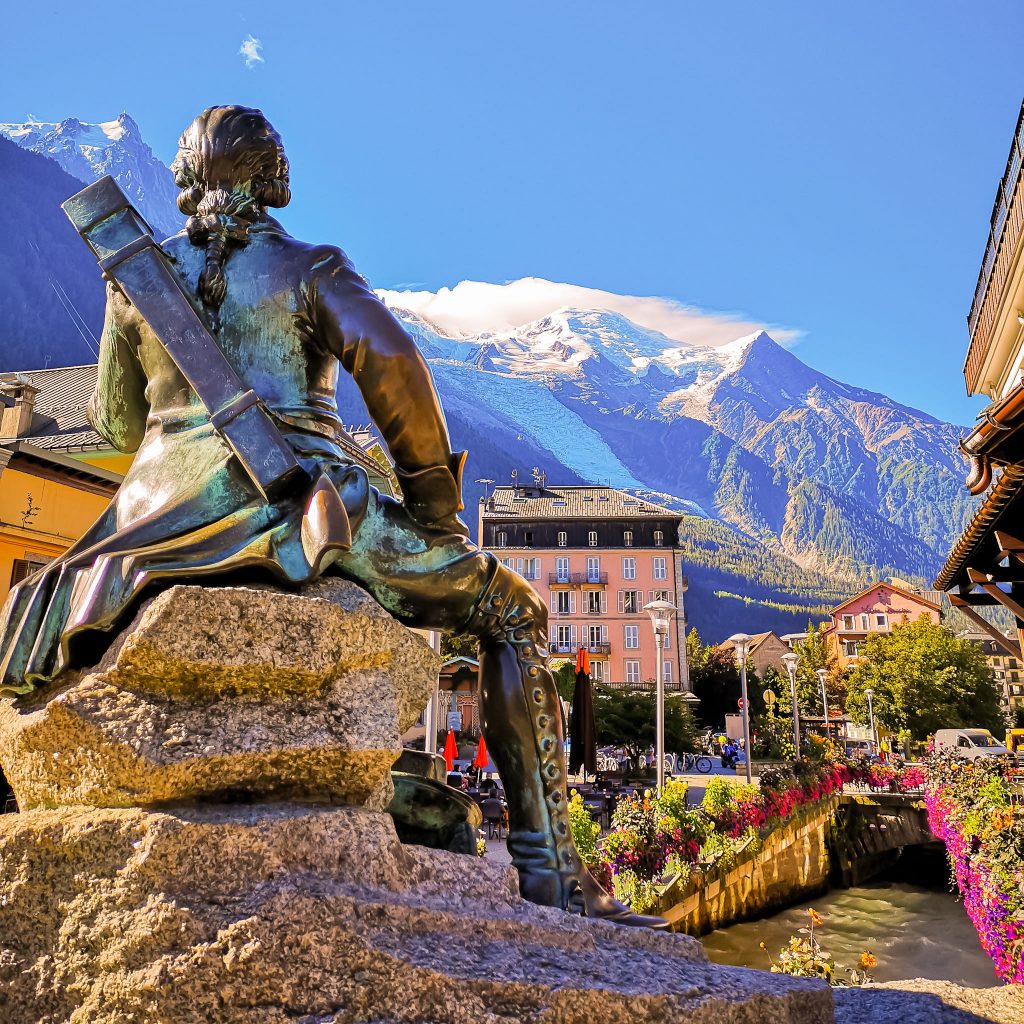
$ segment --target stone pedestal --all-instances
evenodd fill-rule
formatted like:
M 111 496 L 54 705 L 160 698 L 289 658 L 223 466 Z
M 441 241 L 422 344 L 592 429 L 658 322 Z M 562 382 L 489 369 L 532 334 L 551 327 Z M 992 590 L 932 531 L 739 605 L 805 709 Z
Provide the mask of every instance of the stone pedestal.
M 492 1024 L 636 1024 L 660 1022 L 826 1024 L 832 1020 L 832 995 L 821 983 L 711 966 L 696 939 L 627 929 L 528 904 L 519 897 L 514 871 L 473 857 L 401 845 L 384 807 L 401 732 L 427 703 L 438 661 L 421 639 L 397 624 L 356 587 L 336 581 L 319 583 L 299 595 L 269 589 L 174 587 L 149 601 L 94 669 L 70 675 L 49 692 L 0 704 L 0 756 L 24 812 L 0 817 L 0 1020 L 5 1024 Z
M 332 801 L 383 808 L 391 797 L 390 769 L 401 752 L 400 734 L 415 722 L 431 694 L 440 660 L 423 639 L 399 624 L 357 585 L 336 579 L 319 581 L 298 594 L 267 588 L 175 586 L 148 601 L 94 669 L 69 674 L 55 689 L 14 702 L 0 702 L 0 758 L 22 810 L 80 804 L 101 807 L 134 806 L 183 801 L 269 798 Z

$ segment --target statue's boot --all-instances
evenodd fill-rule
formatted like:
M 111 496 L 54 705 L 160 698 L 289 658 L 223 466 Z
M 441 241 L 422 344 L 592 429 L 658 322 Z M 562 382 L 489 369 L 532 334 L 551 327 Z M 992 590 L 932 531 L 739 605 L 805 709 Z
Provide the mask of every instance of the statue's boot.
M 508 848 L 519 876 L 521 894 L 532 902 L 626 925 L 665 929 L 669 926 L 663 918 L 637 914 L 611 897 L 589 873 L 576 850 L 569 827 L 561 710 L 556 687 L 545 665 L 546 611 L 534 590 L 523 579 L 499 564 L 479 603 L 468 629 L 479 637 L 482 723 L 487 746 L 502 778 L 509 814 Z

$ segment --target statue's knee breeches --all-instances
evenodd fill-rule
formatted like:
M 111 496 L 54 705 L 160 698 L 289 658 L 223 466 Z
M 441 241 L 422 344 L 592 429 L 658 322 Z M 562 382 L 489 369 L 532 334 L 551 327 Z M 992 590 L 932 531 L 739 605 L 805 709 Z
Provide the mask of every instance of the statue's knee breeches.
M 482 642 L 508 640 L 517 644 L 535 647 L 531 654 L 539 654 L 542 661 L 546 654 L 547 636 L 547 609 L 536 590 L 521 576 L 495 560 L 493 571 L 478 600 L 467 629 Z

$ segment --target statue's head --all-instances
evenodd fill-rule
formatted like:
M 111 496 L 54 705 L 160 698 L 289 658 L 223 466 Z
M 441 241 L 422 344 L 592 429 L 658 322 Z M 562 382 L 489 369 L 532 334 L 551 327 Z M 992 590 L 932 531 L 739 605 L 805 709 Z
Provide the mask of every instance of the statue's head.
M 260 110 L 239 106 L 221 106 L 208 108 L 192 122 L 179 139 L 179 151 L 170 168 L 181 191 L 176 204 L 189 218 L 185 226 L 192 244 L 206 248 L 205 266 L 198 280 L 199 293 L 215 330 L 219 328 L 219 311 L 227 292 L 225 265 L 233 249 L 247 245 L 250 225 L 262 216 L 266 207 L 283 207 L 290 201 L 289 170 L 281 139 Z
M 176 183 L 182 190 L 177 201 L 179 209 L 187 215 L 195 216 L 206 198 L 213 192 L 241 195 L 261 207 L 284 207 L 290 201 L 289 168 L 281 138 L 260 110 L 235 105 L 208 108 L 191 123 L 179 139 L 179 151 L 171 167 Z

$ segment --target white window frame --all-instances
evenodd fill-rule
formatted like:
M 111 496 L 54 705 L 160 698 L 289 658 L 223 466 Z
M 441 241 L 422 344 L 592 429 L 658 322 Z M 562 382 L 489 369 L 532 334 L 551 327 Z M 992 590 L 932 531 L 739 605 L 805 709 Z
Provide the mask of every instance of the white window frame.
M 673 682 L 672 662 L 666 660 L 663 664 L 663 680 L 666 685 L 671 685 Z
M 588 531 L 588 546 L 593 547 L 598 547 L 598 536 L 597 531 Z
M 667 580 L 667 560 L 665 556 L 654 556 L 652 560 L 652 566 L 653 578 L 656 580 Z
M 541 559 L 538 557 L 528 557 L 523 560 L 524 571 L 523 574 L 525 579 L 536 581 L 540 579 L 541 575 Z
M 868 632 L 870 628 L 870 615 L 867 613 L 861 613 L 860 618 L 861 632 Z
M 640 612 L 642 599 L 642 592 L 634 590 L 618 590 L 618 612 L 621 614 L 636 614 Z M 631 609 L 627 609 L 627 602 L 631 603 L 635 606 Z M 634 597 L 628 602 L 626 595 L 629 594 Z
M 507 531 L 497 531 L 497 546 L 502 548 L 507 546 Z
M 570 576 L 570 559 L 566 556 L 557 556 L 555 565 L 556 582 L 569 582 Z
M 556 615 L 566 615 L 575 613 L 575 593 L 572 591 L 552 591 L 552 613 Z
M 663 546 L 664 542 L 664 535 L 663 531 L 659 530 L 655 530 L 653 535 L 654 537 L 654 546 Z
M 622 575 L 623 580 L 636 581 L 636 560 L 635 556 L 627 556 L 622 559 Z
M 639 624 L 627 624 L 623 626 L 624 644 L 624 649 L 629 650 L 640 650 Z
M 842 617 L 844 631 L 853 631 L 855 628 L 855 616 L 844 614 Z
M 567 531 L 559 531 L 557 535 L 557 545 L 560 547 L 567 547 Z
M 623 546 L 628 547 L 633 547 L 633 530 L 625 530 L 623 533 Z
M 640 660 L 627 659 L 624 663 L 624 670 L 626 683 L 635 685 L 640 683 Z
M 600 561 L 600 556 L 588 556 L 587 561 L 587 581 L 596 583 L 600 582 L 600 574 L 601 570 Z
M 875 624 L 877 629 L 883 631 L 888 629 L 888 615 L 884 613 L 875 613 Z
M 606 604 L 606 595 L 604 590 L 586 590 L 585 610 L 587 614 L 598 615 L 606 614 L 607 609 Z
M 602 683 L 604 680 L 604 676 L 605 662 L 598 660 L 591 661 L 590 669 L 591 679 L 593 683 Z

